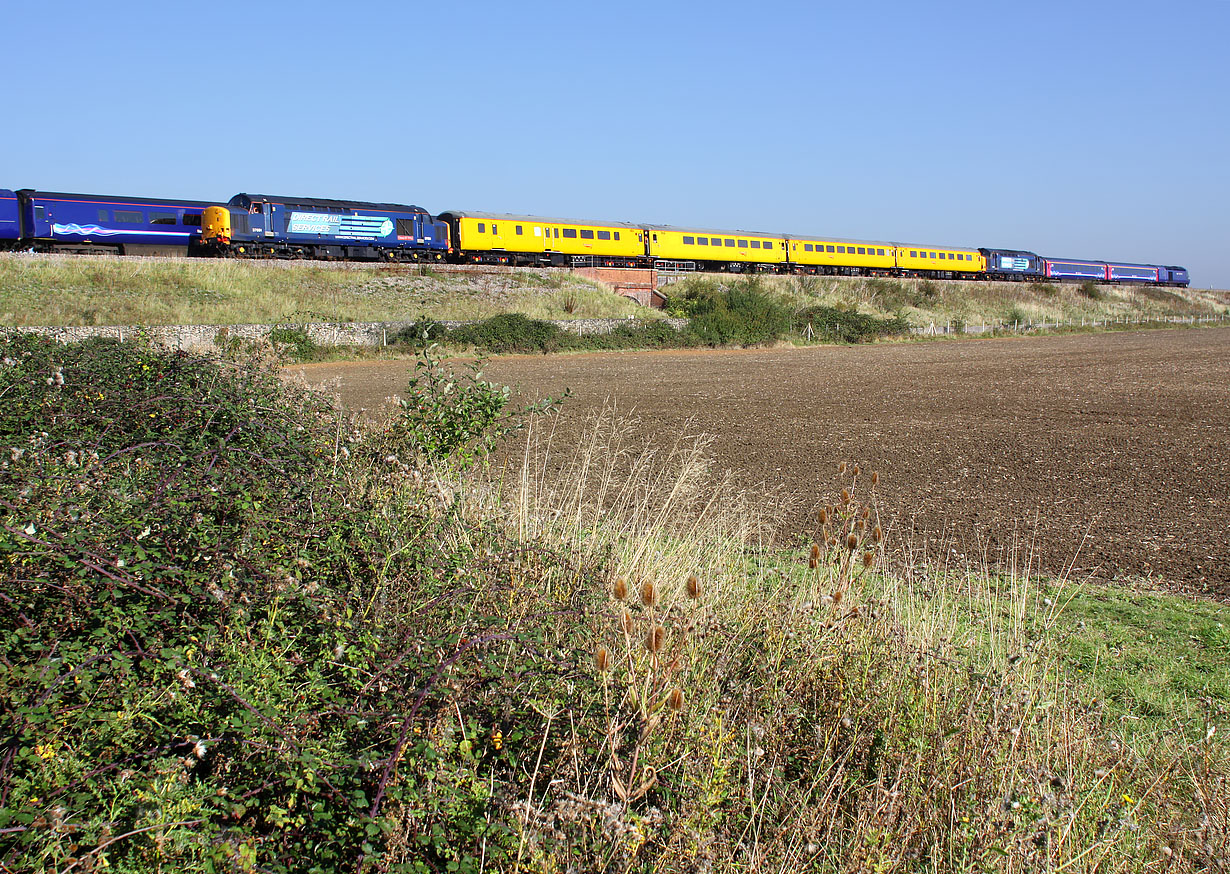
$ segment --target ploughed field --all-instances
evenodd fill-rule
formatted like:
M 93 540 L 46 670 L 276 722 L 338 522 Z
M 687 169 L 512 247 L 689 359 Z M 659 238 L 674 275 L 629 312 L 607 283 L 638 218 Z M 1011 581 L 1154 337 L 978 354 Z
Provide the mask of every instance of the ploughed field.
M 572 388 L 555 438 L 582 430 L 590 413 L 614 402 L 644 436 L 669 441 L 681 433 L 714 435 L 711 451 L 740 484 L 776 497 L 778 528 L 786 536 L 811 531 L 814 508 L 834 494 L 838 462 L 849 459 L 881 474 L 876 496 L 899 560 L 932 565 L 1003 565 L 1012 553 L 1048 574 L 1070 569 L 1074 579 L 1149 581 L 1230 596 L 1230 328 L 842 347 L 696 352 L 607 353 L 567 356 L 516 356 L 490 361 L 485 373 L 531 399 Z M 332 379 L 347 407 L 377 413 L 406 382 L 410 361 L 297 366 L 312 384 Z

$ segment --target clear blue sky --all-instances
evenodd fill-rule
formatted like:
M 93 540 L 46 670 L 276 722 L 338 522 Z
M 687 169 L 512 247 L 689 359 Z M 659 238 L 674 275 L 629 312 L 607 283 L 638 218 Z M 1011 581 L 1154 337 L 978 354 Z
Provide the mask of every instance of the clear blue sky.
M 225 200 L 239 191 L 411 202 L 435 212 L 457 208 L 980 246 L 1014 246 L 1049 254 L 1185 265 L 1199 287 L 1230 287 L 1230 2 L 1154 2 L 881 2 L 877 3 L 579 2 L 218 2 L 10 3 L 1 6 L 4 136 L 0 138 L 0 186 Z

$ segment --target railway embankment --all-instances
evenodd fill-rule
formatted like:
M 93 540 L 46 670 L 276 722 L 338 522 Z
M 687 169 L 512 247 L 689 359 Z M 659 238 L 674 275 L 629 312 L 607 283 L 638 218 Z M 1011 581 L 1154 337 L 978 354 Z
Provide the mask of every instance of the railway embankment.
M 0 255 L 0 326 L 241 325 L 380 323 L 420 321 L 475 321 L 510 312 L 546 320 L 623 318 L 656 319 L 671 313 L 683 315 L 680 304 L 687 296 L 751 285 L 794 313 L 818 305 L 880 318 L 901 317 L 913 327 L 929 331 L 1051 324 L 1071 325 L 1211 317 L 1230 313 L 1230 293 L 1211 290 L 1114 285 L 942 281 L 893 278 L 706 274 L 661 275 L 654 282 L 667 312 L 638 303 L 616 290 L 650 299 L 641 284 L 615 277 L 584 276 L 567 270 L 495 267 L 371 265 L 319 262 L 246 262 L 191 259 L 8 255 Z

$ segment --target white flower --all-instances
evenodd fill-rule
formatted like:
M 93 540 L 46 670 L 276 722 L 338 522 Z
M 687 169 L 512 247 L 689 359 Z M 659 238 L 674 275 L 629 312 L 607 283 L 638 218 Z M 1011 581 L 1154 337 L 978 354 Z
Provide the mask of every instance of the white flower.
M 25 449 L 20 448 L 16 447 L 12 447 L 10 454 L 11 460 L 14 462 L 18 461 L 25 453 Z
M 182 669 L 177 672 L 177 676 L 186 688 L 190 689 L 195 687 L 195 683 L 191 677 L 189 671 L 186 669 Z
M 36 532 L 36 528 L 34 522 L 30 522 L 23 530 L 25 534 L 29 536 L 33 536 Z
M 194 743 L 193 752 L 197 758 L 201 759 L 205 756 L 207 749 L 204 743 L 198 740 Z

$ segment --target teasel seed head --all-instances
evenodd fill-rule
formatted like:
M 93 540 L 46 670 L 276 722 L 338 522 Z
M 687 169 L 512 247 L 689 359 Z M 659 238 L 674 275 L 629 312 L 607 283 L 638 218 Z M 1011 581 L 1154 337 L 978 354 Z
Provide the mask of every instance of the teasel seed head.
M 696 575 L 693 574 L 688 577 L 686 584 L 686 591 L 689 598 L 695 600 L 700 598 L 702 591 L 701 583 Z
M 875 564 L 875 557 L 872 551 L 864 551 L 862 558 L 862 563 L 865 568 L 870 569 Z
M 876 525 L 872 533 L 872 537 L 874 542 L 878 544 L 883 540 L 883 530 L 880 525 Z
M 849 504 L 851 497 L 849 490 L 844 487 L 841 492 L 841 499 L 843 506 Z
M 604 646 L 598 646 L 595 651 L 594 658 L 597 670 L 604 673 L 610 670 L 612 660 L 609 650 Z
M 873 486 L 877 485 L 879 481 L 880 477 L 878 470 L 871 473 L 871 482 Z
M 813 561 L 819 559 L 820 555 L 820 546 L 816 543 L 812 543 L 810 551 L 810 557 Z
M 677 712 L 681 710 L 684 704 L 684 695 L 681 689 L 675 688 L 670 693 L 667 701 L 669 708 L 673 711 Z
M 625 609 L 622 616 L 622 626 L 625 633 L 630 635 L 634 630 L 634 619 L 631 613 Z
M 847 535 L 846 542 L 847 548 L 852 551 L 856 549 L 858 545 L 858 536 L 852 532 Z
M 848 465 L 846 461 L 841 461 L 838 466 L 838 470 L 839 474 L 844 475 L 848 469 Z
M 818 562 L 817 558 L 810 557 L 808 561 L 808 565 L 809 569 L 814 570 L 818 567 Z
M 839 605 L 843 597 L 844 591 L 845 590 L 839 589 L 833 593 L 831 597 L 834 606 Z
M 625 600 L 628 594 L 628 588 L 626 580 L 622 577 L 620 577 L 615 580 L 613 587 L 613 593 L 615 598 L 621 601 Z
M 853 468 L 853 476 L 858 477 L 861 473 L 861 465 L 855 464 Z
M 659 601 L 659 594 L 655 585 L 651 582 L 645 582 L 641 588 L 641 600 L 644 605 L 648 607 L 653 607 L 657 605 Z
M 662 648 L 665 642 L 666 630 L 661 626 L 656 626 L 646 635 L 645 642 L 646 649 L 652 654 L 657 654 Z
M 865 520 L 869 518 L 870 514 L 870 507 L 865 505 L 860 509 L 860 517 Z
M 828 523 L 828 514 L 826 508 L 821 508 L 818 513 L 818 522 L 822 527 Z
M 865 529 L 866 525 L 865 521 L 862 519 L 858 519 L 855 523 L 854 527 L 856 531 L 861 532 Z

